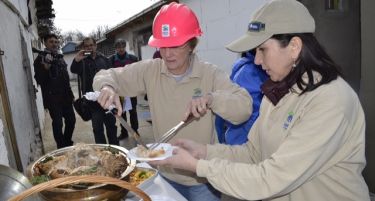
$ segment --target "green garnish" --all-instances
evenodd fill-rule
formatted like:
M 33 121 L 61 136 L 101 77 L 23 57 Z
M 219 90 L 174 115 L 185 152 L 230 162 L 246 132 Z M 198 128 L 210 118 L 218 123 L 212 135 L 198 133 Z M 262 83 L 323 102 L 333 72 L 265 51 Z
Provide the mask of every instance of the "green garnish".
M 138 176 L 139 178 L 144 179 L 148 177 L 147 172 L 145 171 L 141 171 Z
M 103 149 L 110 152 L 113 154 L 117 154 L 120 152 L 118 150 L 110 146 L 108 146 Z
M 41 163 L 45 163 L 51 160 L 53 160 L 53 156 L 49 156 L 47 157 L 41 161 Z
M 92 166 L 94 167 L 91 167 L 85 170 L 79 171 L 74 175 L 86 175 L 97 172 L 97 166 Z
M 34 185 L 35 185 L 46 182 L 50 180 L 50 177 L 47 175 L 39 175 L 41 176 L 36 176 L 32 177 L 30 182 Z

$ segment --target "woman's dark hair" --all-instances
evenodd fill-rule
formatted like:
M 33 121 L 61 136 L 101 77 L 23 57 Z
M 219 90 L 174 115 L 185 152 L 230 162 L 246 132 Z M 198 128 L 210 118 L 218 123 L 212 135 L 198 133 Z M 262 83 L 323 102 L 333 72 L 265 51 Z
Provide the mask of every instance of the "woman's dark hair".
M 297 65 L 292 71 L 285 79 L 292 86 L 295 82 L 302 91 L 301 95 L 302 94 L 308 91 L 311 91 L 322 85 L 330 82 L 333 80 L 337 79 L 337 77 L 342 75 L 341 69 L 330 57 L 319 43 L 315 37 L 312 33 L 297 33 L 295 34 L 280 34 L 274 35 L 270 38 L 272 38 L 279 41 L 281 47 L 285 47 L 289 44 L 290 40 L 294 37 L 299 37 L 302 41 L 303 45 L 299 57 L 296 62 Z M 317 72 L 322 76 L 321 80 L 317 82 L 314 79 L 313 71 Z M 307 82 L 301 78 L 306 73 L 308 77 Z
M 190 44 L 189 45 L 193 51 L 195 49 L 198 43 L 198 38 L 195 37 L 190 39 L 186 42 Z

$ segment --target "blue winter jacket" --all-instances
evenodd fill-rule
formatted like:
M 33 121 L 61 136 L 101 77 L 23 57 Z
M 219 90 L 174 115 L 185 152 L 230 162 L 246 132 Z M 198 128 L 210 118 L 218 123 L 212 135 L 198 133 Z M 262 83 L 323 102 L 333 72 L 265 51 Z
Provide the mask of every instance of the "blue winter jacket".
M 245 122 L 239 125 L 234 125 L 218 116 L 216 116 L 215 125 L 218 136 L 219 142 L 233 145 L 238 144 L 242 144 L 247 142 L 247 136 L 251 127 L 257 118 L 259 114 L 259 109 L 260 105 L 263 95 L 260 88 L 264 81 L 268 79 L 268 75 L 262 70 L 260 66 L 254 64 L 254 56 L 249 52 L 247 52 L 245 57 L 240 58 L 234 65 L 230 76 L 231 80 L 247 90 L 251 96 L 253 100 L 253 112 L 249 119 Z

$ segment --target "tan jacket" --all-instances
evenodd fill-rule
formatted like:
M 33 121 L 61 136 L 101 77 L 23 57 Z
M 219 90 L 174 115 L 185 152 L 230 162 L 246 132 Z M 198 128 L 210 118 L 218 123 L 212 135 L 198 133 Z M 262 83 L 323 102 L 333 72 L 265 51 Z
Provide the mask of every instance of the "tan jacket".
M 231 82 L 228 75 L 215 66 L 211 64 L 200 62 L 197 57 L 193 55 L 192 73 L 177 83 L 168 71 L 162 59 L 146 60 L 128 65 L 124 68 L 116 68 L 98 72 L 94 79 L 93 90 L 98 90 L 105 85 L 111 85 L 121 96 L 135 96 L 147 93 L 153 125 L 153 133 L 156 140 L 163 134 L 182 120 L 187 105 L 195 93 L 201 91 L 202 95 L 212 93 L 213 97 L 213 101 L 210 106 L 212 111 L 236 124 L 238 124 L 248 119 L 252 111 L 252 100 L 246 90 Z M 213 143 L 216 138 L 213 124 L 214 116 L 211 111 L 203 117 L 180 130 L 176 137 L 179 138 L 186 138 L 205 143 Z M 198 181 L 196 175 L 192 173 L 164 168 L 160 171 L 168 178 L 184 185 L 194 185 L 204 181 Z
M 338 79 L 300 96 L 296 93 L 288 93 L 275 107 L 265 96 L 260 109 L 260 115 L 249 134 L 249 142 L 241 146 L 207 145 L 208 160 L 199 160 L 197 170 L 199 176 L 206 177 L 213 186 L 222 192 L 240 199 L 253 200 L 296 201 L 369 201 L 369 194 L 367 186 L 361 174 L 365 164 L 365 119 L 363 110 L 356 94 L 342 78 Z M 219 158 L 225 158 L 230 160 L 219 160 Z

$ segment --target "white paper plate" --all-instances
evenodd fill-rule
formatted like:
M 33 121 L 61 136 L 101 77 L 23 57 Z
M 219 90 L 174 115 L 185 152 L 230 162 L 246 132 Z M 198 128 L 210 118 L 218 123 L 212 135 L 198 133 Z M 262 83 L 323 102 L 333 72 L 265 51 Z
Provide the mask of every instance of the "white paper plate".
M 163 160 L 171 156 L 172 156 L 173 146 L 170 144 L 166 143 L 162 143 L 157 147 L 154 149 L 158 149 L 162 148 L 165 150 L 165 154 L 161 156 L 157 157 L 151 158 L 138 157 L 136 153 L 137 147 L 135 147 L 129 151 L 128 156 L 131 160 L 132 159 L 143 162 L 159 160 Z M 147 144 L 148 148 L 149 147 L 153 144 L 151 143 L 152 144 Z
M 177 201 L 173 198 L 161 195 L 150 195 L 151 200 L 154 201 Z M 143 199 L 139 200 L 142 201 L 143 201 Z

